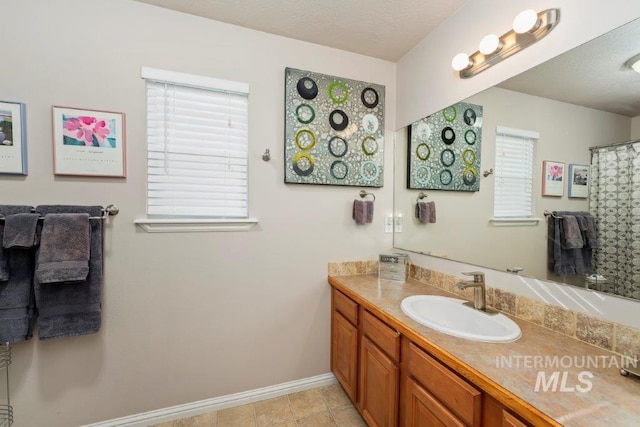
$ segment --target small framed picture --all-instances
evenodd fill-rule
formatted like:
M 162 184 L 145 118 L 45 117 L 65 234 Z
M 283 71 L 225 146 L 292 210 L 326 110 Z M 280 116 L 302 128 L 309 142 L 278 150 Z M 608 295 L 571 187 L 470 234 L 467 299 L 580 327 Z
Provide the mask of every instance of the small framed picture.
M 56 106 L 52 106 L 53 128 L 54 162 L 54 175 L 70 175 L 112 177 L 126 177 L 125 122 L 125 117 L 124 113 Z
M 543 161 L 543 171 L 542 194 L 544 196 L 563 196 L 564 192 L 564 180 L 565 164 L 560 162 L 550 161 Z
M 569 164 L 568 177 L 569 175 L 568 186 L 568 197 L 573 198 L 587 198 L 589 194 L 590 174 L 590 166 L 586 165 Z
M 0 101 L 0 173 L 5 174 L 10 174 L 27 175 L 27 155 L 25 113 L 25 105 L 22 103 Z

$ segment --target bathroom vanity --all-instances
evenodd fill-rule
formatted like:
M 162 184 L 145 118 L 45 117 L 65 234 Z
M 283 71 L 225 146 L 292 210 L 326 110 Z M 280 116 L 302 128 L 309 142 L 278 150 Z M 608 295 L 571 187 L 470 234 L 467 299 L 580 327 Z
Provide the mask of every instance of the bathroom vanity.
M 446 335 L 417 323 L 402 312 L 400 305 L 404 298 L 411 295 L 452 295 L 440 289 L 411 280 L 403 284 L 379 279 L 375 275 L 329 276 L 332 289 L 332 322 L 331 369 L 369 426 L 567 426 L 634 425 L 640 422 L 640 380 L 622 377 L 614 363 L 622 357 L 514 317 L 522 331 L 522 338 L 512 343 L 489 343 L 473 341 Z

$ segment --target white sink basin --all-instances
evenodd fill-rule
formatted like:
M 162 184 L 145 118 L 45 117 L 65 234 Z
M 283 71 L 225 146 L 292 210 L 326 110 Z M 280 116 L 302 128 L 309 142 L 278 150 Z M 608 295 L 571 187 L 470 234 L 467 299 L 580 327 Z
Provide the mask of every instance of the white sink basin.
M 518 325 L 506 316 L 500 313 L 492 315 L 479 311 L 471 307 L 463 305 L 466 301 L 460 299 L 430 295 L 415 295 L 405 298 L 401 303 L 401 309 L 408 316 L 419 323 L 443 333 L 471 340 L 496 343 L 513 342 L 520 338 L 521 331 Z

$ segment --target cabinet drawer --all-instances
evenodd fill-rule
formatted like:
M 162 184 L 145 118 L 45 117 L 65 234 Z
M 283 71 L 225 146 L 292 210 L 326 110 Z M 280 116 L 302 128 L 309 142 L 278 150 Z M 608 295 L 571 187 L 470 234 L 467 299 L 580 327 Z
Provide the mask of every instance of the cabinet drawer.
M 339 291 L 334 289 L 333 293 L 334 299 L 334 304 L 335 310 L 339 311 L 349 322 L 356 326 L 358 325 L 358 304 Z
M 513 415 L 505 410 L 503 410 L 502 425 L 504 427 L 529 427 L 524 423 L 518 419 Z
M 481 418 L 481 392 L 459 377 L 442 364 L 414 344 L 410 342 L 408 354 L 408 372 L 418 381 L 433 395 L 466 424 L 472 426 L 479 426 Z
M 363 310 L 362 321 L 362 332 L 372 340 L 383 351 L 396 362 L 399 360 L 400 346 L 400 336 L 398 332 L 388 326 L 366 310 Z

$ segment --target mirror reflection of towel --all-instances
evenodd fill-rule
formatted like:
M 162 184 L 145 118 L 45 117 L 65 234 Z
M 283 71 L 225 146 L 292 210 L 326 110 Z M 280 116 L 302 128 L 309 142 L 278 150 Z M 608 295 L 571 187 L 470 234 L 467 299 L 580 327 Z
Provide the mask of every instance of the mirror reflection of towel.
M 419 222 L 424 224 L 429 223 L 436 223 L 436 215 L 435 202 L 431 201 L 429 202 L 420 202 L 416 203 L 416 217 L 419 221 Z

